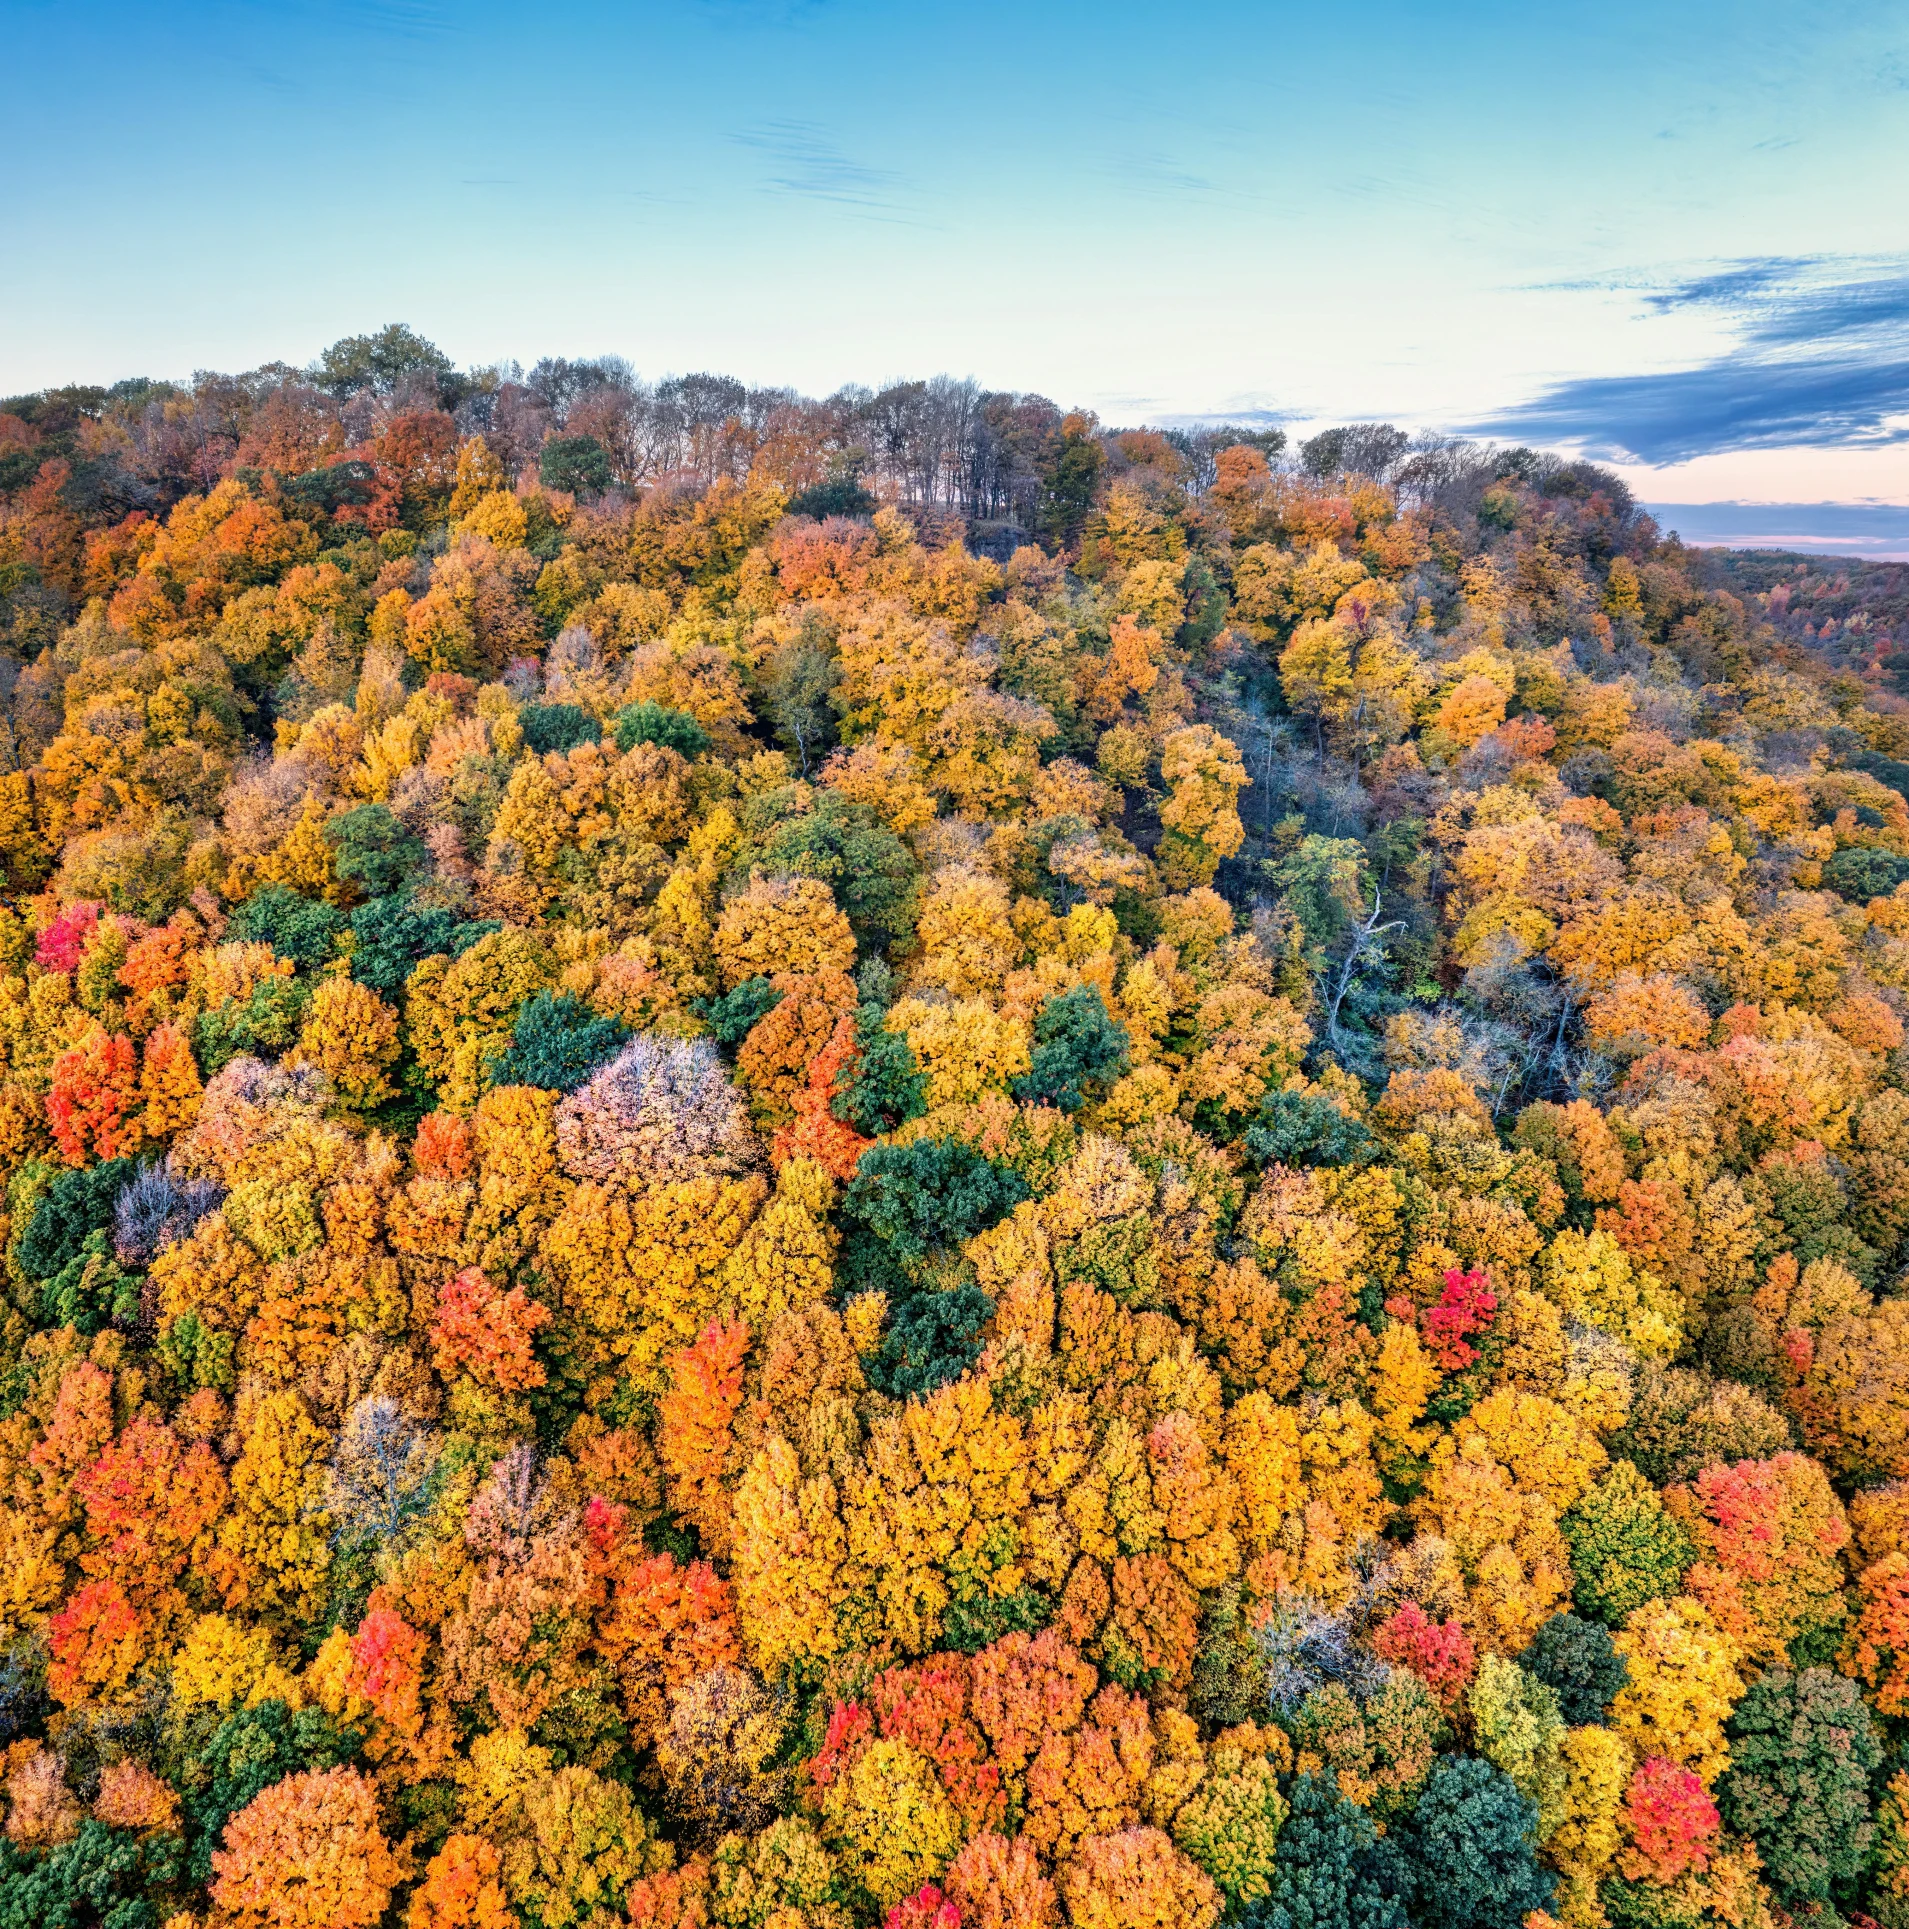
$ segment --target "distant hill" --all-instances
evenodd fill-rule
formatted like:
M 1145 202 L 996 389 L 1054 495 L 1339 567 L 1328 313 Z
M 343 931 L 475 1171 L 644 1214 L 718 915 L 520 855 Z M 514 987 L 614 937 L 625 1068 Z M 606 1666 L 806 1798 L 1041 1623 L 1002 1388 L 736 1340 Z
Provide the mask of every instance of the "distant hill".
M 1692 575 L 1709 587 L 1726 590 L 1755 605 L 1780 635 L 1806 649 L 1835 668 L 1853 671 L 1875 687 L 1909 698 L 1909 563 L 1832 559 L 1779 550 L 1708 549 L 1690 564 Z

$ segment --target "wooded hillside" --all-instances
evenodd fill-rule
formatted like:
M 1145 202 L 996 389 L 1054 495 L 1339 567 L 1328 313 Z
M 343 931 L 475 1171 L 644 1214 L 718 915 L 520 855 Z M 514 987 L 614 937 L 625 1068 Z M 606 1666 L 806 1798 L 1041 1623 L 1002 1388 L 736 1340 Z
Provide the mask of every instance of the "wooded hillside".
M 1277 432 L 1116 432 L 1045 401 L 941 380 L 813 401 L 702 376 L 646 388 L 615 362 L 463 374 L 405 329 L 287 368 L 15 398 L 0 410 L 0 1159 L 6 1172 L 0 1348 L 0 1924 L 651 1929 L 1510 1929 L 1909 1928 L 1909 801 L 1909 718 L 1870 658 L 1839 667 L 1756 585 L 1733 594 L 1593 466 L 1355 426 L 1288 449 Z

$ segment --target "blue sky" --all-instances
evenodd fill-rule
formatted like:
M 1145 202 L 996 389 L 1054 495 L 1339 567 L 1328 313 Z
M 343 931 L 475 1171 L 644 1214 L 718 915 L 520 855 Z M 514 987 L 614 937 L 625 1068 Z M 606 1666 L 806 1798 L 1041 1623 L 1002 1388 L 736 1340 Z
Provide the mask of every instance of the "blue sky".
M 1901 2 L 1567 5 L 1055 4 L 749 0 L 516 8 L 426 0 L 74 6 L 0 0 L 12 68 L 8 185 L 0 204 L 0 388 L 308 358 L 333 337 L 405 318 L 463 361 L 619 351 L 649 375 L 707 367 L 810 389 L 944 370 L 1095 407 L 1112 422 L 1258 410 L 1300 423 L 1367 416 L 1582 447 L 1622 463 L 1652 501 L 1909 504 L 1909 43 Z

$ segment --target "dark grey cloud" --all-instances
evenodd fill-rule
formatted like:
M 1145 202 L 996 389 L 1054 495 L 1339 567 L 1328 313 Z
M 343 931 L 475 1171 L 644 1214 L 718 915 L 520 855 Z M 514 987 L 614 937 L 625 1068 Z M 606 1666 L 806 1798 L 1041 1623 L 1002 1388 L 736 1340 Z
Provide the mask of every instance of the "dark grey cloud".
M 1643 375 L 1573 379 L 1473 426 L 1475 431 L 1533 441 L 1581 443 L 1603 457 L 1667 464 L 1713 453 L 1775 447 L 1875 445 L 1909 440 L 1909 425 L 1888 418 L 1909 415 L 1909 261 L 1840 263 L 1820 258 L 1772 257 L 1727 265 L 1668 286 L 1640 290 L 1655 313 L 1707 310 L 1726 320 L 1737 338 L 1731 353 L 1692 368 Z
M 1644 505 L 1663 527 L 1695 545 L 1795 550 L 1876 560 L 1909 559 L 1909 507 L 1869 503 L 1748 503 L 1725 501 L 1702 503 L 1648 503 Z

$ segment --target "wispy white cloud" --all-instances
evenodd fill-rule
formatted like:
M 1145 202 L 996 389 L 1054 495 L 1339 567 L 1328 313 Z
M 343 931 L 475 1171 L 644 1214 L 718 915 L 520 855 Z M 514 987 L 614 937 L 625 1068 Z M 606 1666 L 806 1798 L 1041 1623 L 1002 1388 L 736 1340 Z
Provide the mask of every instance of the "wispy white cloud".
M 919 223 L 906 178 L 896 170 L 869 165 L 847 154 L 823 127 L 807 121 L 779 120 L 760 124 L 732 135 L 733 141 L 764 156 L 768 165 L 761 184 L 766 191 L 835 204 L 872 219 Z

